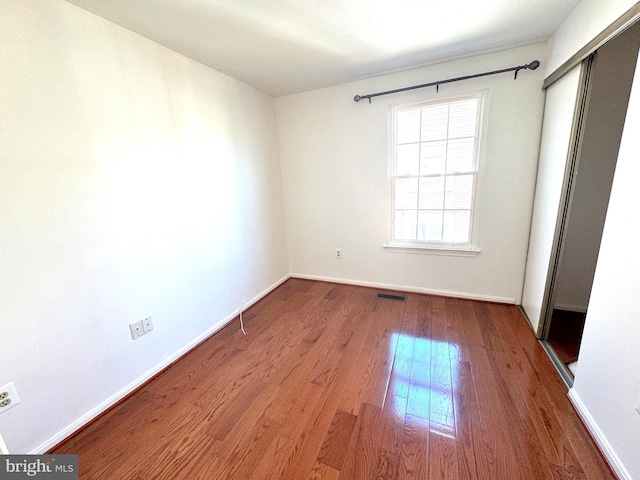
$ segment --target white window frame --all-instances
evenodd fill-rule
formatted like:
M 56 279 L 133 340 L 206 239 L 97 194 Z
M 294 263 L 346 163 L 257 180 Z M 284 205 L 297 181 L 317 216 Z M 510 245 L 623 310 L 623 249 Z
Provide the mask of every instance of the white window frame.
M 486 122 L 488 103 L 488 91 L 484 90 L 425 100 L 406 103 L 389 105 L 388 143 L 389 147 L 388 161 L 389 169 L 389 201 L 388 242 L 382 246 L 389 252 L 414 253 L 476 257 L 481 251 L 477 244 L 477 211 L 482 167 L 484 158 L 484 140 L 486 136 Z M 420 241 L 394 240 L 395 193 L 394 188 L 396 153 L 396 116 L 398 111 L 405 109 L 452 102 L 468 98 L 478 98 L 478 116 L 476 128 L 476 157 L 473 189 L 471 203 L 469 242 L 465 243 L 431 242 Z

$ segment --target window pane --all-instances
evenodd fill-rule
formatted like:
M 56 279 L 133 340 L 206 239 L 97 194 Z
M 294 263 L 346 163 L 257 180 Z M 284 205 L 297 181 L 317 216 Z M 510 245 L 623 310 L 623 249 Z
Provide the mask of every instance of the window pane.
M 411 175 L 419 175 L 419 162 L 420 158 L 419 147 L 419 143 L 414 144 L 398 145 L 396 153 L 396 175 L 400 176 Z
M 392 110 L 395 123 L 395 135 L 393 175 L 393 207 L 394 211 L 393 230 L 393 239 L 401 241 L 417 241 L 437 243 L 470 243 L 472 212 L 478 160 L 478 113 L 482 105 L 482 96 L 478 96 L 441 101 L 436 103 L 396 107 Z
M 447 138 L 447 130 L 448 104 L 443 104 L 433 105 L 422 107 L 422 115 L 421 138 L 422 141 L 442 140 Z
M 417 210 L 406 210 L 404 211 L 396 211 L 394 219 L 394 239 L 399 240 L 416 240 L 416 232 Z
M 444 190 L 445 184 L 444 177 L 431 177 L 420 179 L 419 186 L 419 209 L 442 209 L 444 204 Z
M 414 108 L 399 111 L 397 114 L 397 137 L 396 141 L 400 144 L 405 143 L 420 142 L 420 108 Z
M 395 201 L 394 205 L 396 210 L 415 209 L 417 208 L 418 200 L 418 178 L 395 178 Z
M 461 175 L 457 176 L 446 177 L 445 209 L 471 209 L 471 204 L 474 178 L 473 175 Z
M 420 175 L 437 174 L 441 174 L 445 173 L 446 147 L 446 141 L 435 141 L 437 142 L 422 143 L 420 150 Z
M 476 132 L 477 109 L 478 99 L 473 98 L 450 103 L 449 118 L 449 128 L 448 137 L 450 138 L 467 137 L 474 136 Z
M 432 242 L 440 242 L 442 239 L 442 212 L 440 211 L 432 212 L 434 211 L 420 211 L 418 214 L 418 233 L 417 238 L 419 241 Z
M 460 243 L 466 243 L 469 241 L 470 221 L 470 211 L 445 211 L 444 215 L 443 242 Z
M 470 172 L 475 170 L 474 142 L 475 142 L 474 138 L 461 138 L 463 139 L 449 140 L 447 148 L 447 165 L 446 169 L 448 173 Z

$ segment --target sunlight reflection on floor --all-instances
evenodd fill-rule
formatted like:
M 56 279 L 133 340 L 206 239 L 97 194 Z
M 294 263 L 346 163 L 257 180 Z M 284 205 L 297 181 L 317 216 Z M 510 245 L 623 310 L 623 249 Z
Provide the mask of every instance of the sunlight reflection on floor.
M 455 422 L 454 397 L 458 384 L 457 360 L 459 353 L 459 346 L 446 342 L 394 333 L 391 339 L 391 345 L 397 345 L 394 358 L 389 359 L 393 362 L 393 370 L 389 389 L 392 399 L 394 412 L 402 419 L 406 414 L 428 420 L 428 427 L 430 432 L 451 438 L 455 438 Z

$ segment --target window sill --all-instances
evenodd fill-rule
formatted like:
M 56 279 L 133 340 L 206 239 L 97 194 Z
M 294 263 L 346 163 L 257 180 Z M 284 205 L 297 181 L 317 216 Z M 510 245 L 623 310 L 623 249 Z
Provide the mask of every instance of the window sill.
M 424 254 L 435 255 L 471 257 L 477 257 L 481 250 L 471 245 L 464 245 L 446 244 L 441 246 L 437 245 L 396 244 L 384 244 L 383 247 L 386 251 L 396 253 Z

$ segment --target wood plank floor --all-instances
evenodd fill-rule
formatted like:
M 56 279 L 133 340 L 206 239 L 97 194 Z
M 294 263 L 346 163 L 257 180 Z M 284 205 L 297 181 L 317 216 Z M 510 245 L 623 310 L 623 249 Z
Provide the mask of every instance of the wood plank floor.
M 549 331 L 548 340 L 560 360 L 567 365 L 570 363 L 577 361 L 586 318 L 586 312 L 576 312 L 557 309 L 553 309 L 550 329 Z
M 80 479 L 346 479 L 607 479 L 613 477 L 567 399 L 566 389 L 517 307 L 413 294 L 408 294 L 406 302 L 375 298 L 375 289 L 291 279 L 244 313 L 247 338 L 242 335 L 234 321 L 141 389 L 50 453 L 79 453 Z

